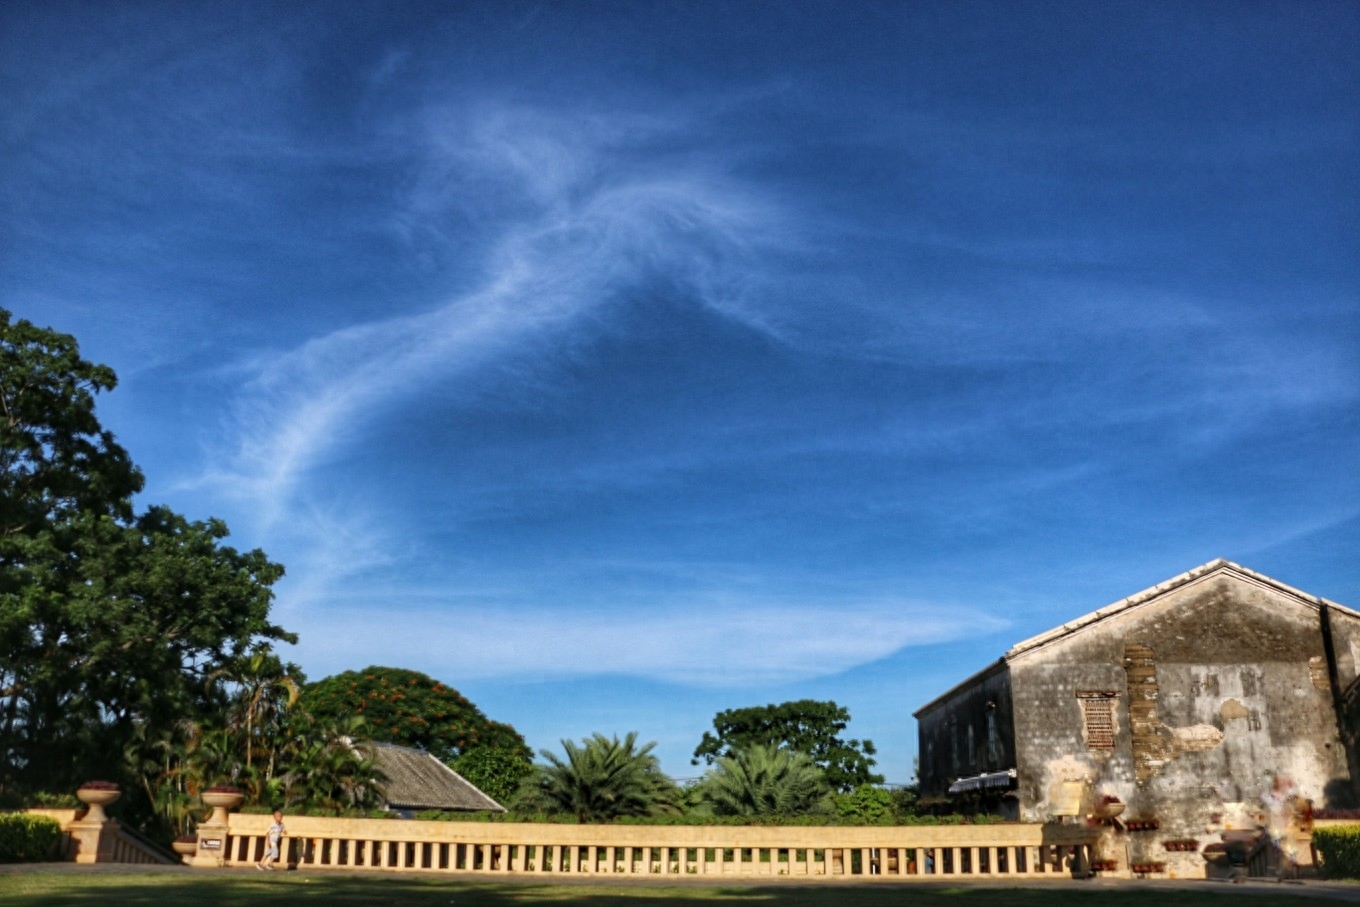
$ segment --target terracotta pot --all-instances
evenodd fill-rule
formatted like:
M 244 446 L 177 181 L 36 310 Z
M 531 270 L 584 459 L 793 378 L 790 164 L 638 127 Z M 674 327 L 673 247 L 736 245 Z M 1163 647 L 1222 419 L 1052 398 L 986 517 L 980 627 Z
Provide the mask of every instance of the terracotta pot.
M 76 795 L 78 799 L 89 807 L 88 811 L 83 821 L 104 823 L 109 819 L 103 808 L 116 802 L 121 796 L 121 791 L 114 789 L 102 789 L 82 788 L 77 790 Z

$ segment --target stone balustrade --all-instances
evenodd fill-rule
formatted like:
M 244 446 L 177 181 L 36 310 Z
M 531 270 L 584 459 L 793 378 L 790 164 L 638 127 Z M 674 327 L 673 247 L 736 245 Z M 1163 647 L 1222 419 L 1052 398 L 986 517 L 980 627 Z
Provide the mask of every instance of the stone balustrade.
M 720 877 L 840 881 L 917 880 L 1024 877 L 1068 878 L 1088 873 L 1094 837 L 1090 829 L 1078 826 L 1025 824 L 965 826 L 807 827 L 576 825 L 284 817 L 288 832 L 281 862 L 297 868 L 467 873 L 491 876 L 597 876 L 664 877 L 674 880 Z M 211 839 L 207 828 L 200 827 L 200 855 L 205 844 L 217 855 L 217 865 L 250 866 L 262 857 L 271 816 L 235 814 Z
M 63 859 L 80 863 L 168 864 L 176 861 L 129 828 L 125 828 L 101 812 L 93 818 L 87 810 L 31 808 L 25 811 L 29 814 L 48 817 L 58 822 L 63 834 L 61 849 Z

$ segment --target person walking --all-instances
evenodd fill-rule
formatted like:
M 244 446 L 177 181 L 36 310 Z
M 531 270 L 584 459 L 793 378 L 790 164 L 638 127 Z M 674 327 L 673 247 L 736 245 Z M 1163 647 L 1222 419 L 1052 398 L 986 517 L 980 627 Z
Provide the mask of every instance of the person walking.
M 275 864 L 279 859 L 282 840 L 286 833 L 282 811 L 276 809 L 273 813 L 273 824 L 267 829 L 267 847 L 265 856 L 257 865 L 257 869 L 262 871 L 275 869 Z

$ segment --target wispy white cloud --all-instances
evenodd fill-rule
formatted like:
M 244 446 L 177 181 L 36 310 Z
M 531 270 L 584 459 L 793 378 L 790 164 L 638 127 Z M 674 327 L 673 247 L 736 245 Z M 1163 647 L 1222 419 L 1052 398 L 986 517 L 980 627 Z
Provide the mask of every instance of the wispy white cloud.
M 785 605 L 768 601 L 701 601 L 686 609 L 637 608 L 625 612 L 576 609 L 494 609 L 471 606 L 437 611 L 406 611 L 400 619 L 375 621 L 373 611 L 329 608 L 306 635 L 298 653 L 310 664 L 329 671 L 373 663 L 402 663 L 442 677 L 454 666 L 463 680 L 495 678 L 539 680 L 605 674 L 627 675 L 697 686 L 728 687 L 788 683 L 828 676 L 892 654 L 906 646 L 924 645 L 998 631 L 1008 624 L 1001 618 L 960 608 L 899 601 L 826 602 Z
M 505 121 L 459 134 L 468 145 L 456 158 L 465 166 L 481 165 L 473 174 L 495 177 L 507 167 L 532 204 L 525 216 L 507 226 L 486 254 L 485 280 L 479 288 L 428 311 L 355 325 L 312 339 L 293 350 L 261 354 L 246 367 L 253 376 L 232 409 L 223 444 L 198 482 L 252 502 L 268 527 L 290 508 L 301 480 L 318 461 L 364 433 L 367 415 L 393 400 L 512 355 L 548 337 L 565 334 L 591 312 L 596 326 L 619 293 L 658 276 L 686 285 L 706 303 L 720 309 L 728 304 L 728 288 L 739 284 L 737 261 L 751 245 L 768 241 L 769 210 L 714 176 L 643 173 L 605 179 L 598 176 L 610 136 L 584 137 L 577 132 L 560 141 L 535 121 L 529 133 L 510 135 Z M 410 208 L 428 214 L 450 190 L 443 182 L 440 189 L 423 188 L 411 199 Z M 448 165 L 443 157 L 432 170 Z

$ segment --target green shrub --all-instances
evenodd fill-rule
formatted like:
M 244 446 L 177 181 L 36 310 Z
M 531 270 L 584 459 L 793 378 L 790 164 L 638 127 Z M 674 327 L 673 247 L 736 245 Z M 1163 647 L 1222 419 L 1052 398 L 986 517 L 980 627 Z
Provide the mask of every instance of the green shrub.
M 867 825 L 892 825 L 895 817 L 893 807 L 893 793 L 887 789 L 868 784 L 861 784 L 849 793 L 840 794 L 835 797 L 836 812 L 842 819 L 861 822 Z
M 1313 833 L 1313 842 L 1321 858 L 1323 871 L 1329 878 L 1360 878 L 1360 824 L 1325 828 L 1316 828 Z
M 505 805 L 510 803 L 521 788 L 527 777 L 533 773 L 533 764 L 518 748 L 501 748 L 489 746 L 482 746 L 465 752 L 450 764 L 461 776 L 498 803 Z
M 1008 820 L 992 815 L 901 816 L 896 822 L 882 819 L 867 821 L 862 817 L 820 815 L 745 817 L 692 814 L 619 817 L 608 823 L 587 823 L 639 826 L 681 827 L 688 826 L 717 827 L 824 827 L 893 826 L 942 826 L 1006 824 Z M 574 815 L 559 813 L 508 812 L 504 813 L 421 810 L 413 813 L 412 818 L 425 821 L 549 824 L 580 824 Z M 343 818 L 399 819 L 398 813 L 382 811 L 344 810 L 337 815 Z M 334 809 L 291 807 L 285 810 L 285 823 L 288 816 L 337 817 Z M 239 813 L 264 815 L 272 812 L 271 807 L 260 805 L 245 805 Z
M 711 827 L 855 827 L 869 825 L 942 826 L 1006 824 L 1007 820 L 991 815 L 967 816 L 956 815 L 936 816 L 906 816 L 895 822 L 866 822 L 861 819 L 822 815 L 748 817 L 683 814 L 637 817 L 628 816 L 616 818 L 609 823 L 586 823 L 641 826 L 684 827 L 688 826 Z M 468 813 L 431 810 L 414 813 L 416 819 L 434 821 L 549 824 L 579 824 L 575 816 L 564 814 L 509 812 L 505 813 L 475 812 Z
M 57 793 L 43 791 L 31 792 L 21 792 L 10 789 L 0 793 L 0 811 L 23 810 L 29 808 L 80 808 L 82 805 L 73 792 Z
M 27 805 L 31 807 L 48 808 L 81 808 L 82 804 L 74 793 L 59 793 L 40 791 L 29 796 Z
M 0 863 L 26 863 L 53 860 L 59 858 L 58 847 L 62 835 L 59 823 L 50 817 L 29 815 L 21 813 L 0 814 Z
M 284 807 L 285 825 L 287 816 L 376 819 L 394 819 L 399 818 L 398 814 L 381 809 L 351 808 L 338 809 L 318 806 L 294 805 Z M 247 804 L 239 808 L 238 812 L 243 815 L 271 815 L 277 807 L 267 804 Z

